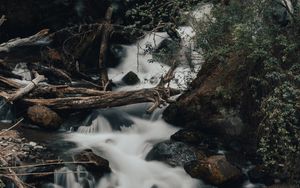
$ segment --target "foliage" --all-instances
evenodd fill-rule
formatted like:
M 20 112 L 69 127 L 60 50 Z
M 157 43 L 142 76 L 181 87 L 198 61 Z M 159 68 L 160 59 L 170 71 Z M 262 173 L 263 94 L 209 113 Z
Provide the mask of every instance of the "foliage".
M 253 110 L 247 115 L 249 119 L 253 119 L 250 123 L 257 127 L 258 147 L 258 153 L 261 157 L 264 165 L 269 168 L 272 173 L 280 177 L 288 177 L 290 181 L 299 183 L 300 179 L 299 175 L 300 153 L 300 92 L 299 88 L 300 66 L 300 40 L 299 36 L 300 26 L 299 1 L 292 0 L 291 6 L 287 6 L 286 1 L 268 0 L 239 1 L 235 0 L 231 0 L 228 6 L 221 4 L 215 5 L 211 13 L 206 20 L 194 23 L 194 27 L 197 32 L 197 42 L 198 46 L 204 53 L 204 57 L 208 63 L 215 63 L 216 58 L 218 63 L 227 63 L 230 57 L 234 54 L 240 58 L 240 67 L 248 71 L 245 81 L 248 88 L 243 91 L 250 97 L 245 99 L 253 102 Z
M 145 30 L 151 30 L 161 24 L 170 23 L 177 25 L 182 22 L 183 13 L 188 10 L 192 6 L 202 1 L 200 0 L 152 0 L 146 1 L 140 0 L 136 0 L 128 3 L 126 6 L 128 9 L 125 15 L 125 25 L 131 25 L 131 26 Z

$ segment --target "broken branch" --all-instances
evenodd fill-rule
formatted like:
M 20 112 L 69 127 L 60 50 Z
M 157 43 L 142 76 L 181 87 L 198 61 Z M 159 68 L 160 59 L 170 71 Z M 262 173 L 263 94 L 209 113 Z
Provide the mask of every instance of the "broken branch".
M 38 83 L 45 80 L 45 77 L 42 75 L 38 75 L 40 74 L 36 73 L 36 78 L 31 81 L 28 85 L 23 88 L 18 89 L 15 93 L 11 94 L 5 94 L 7 95 L 2 97 L 5 97 L 8 102 L 12 102 L 16 100 L 21 98 L 27 94 L 36 87 Z
M 0 19 L 0 27 L 6 20 L 6 19 L 5 15 L 2 15 Z
M 8 52 L 12 49 L 18 47 L 27 46 L 31 46 L 48 44 L 49 42 L 47 37 L 49 29 L 45 29 L 43 30 L 42 30 L 36 34 L 32 36 L 25 38 L 19 38 L 13 39 L 5 43 L 0 44 L 0 52 Z

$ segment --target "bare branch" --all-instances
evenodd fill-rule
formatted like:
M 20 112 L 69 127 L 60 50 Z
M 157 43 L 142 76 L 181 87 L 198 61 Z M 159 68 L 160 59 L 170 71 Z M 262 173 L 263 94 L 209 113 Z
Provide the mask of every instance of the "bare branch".
M 5 15 L 2 15 L 0 19 L 0 27 L 6 20 L 6 19 Z
M 49 43 L 48 34 L 49 29 L 46 29 L 42 30 L 36 34 L 32 36 L 25 38 L 19 38 L 13 39 L 5 43 L 0 44 L 0 52 L 8 52 L 13 48 L 25 46 L 31 46 L 48 44 Z

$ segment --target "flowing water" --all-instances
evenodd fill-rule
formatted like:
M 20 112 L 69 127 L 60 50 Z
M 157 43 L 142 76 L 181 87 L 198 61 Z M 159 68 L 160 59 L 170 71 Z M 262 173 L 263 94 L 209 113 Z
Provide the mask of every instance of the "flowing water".
M 150 104 L 146 104 L 133 105 L 110 109 L 111 110 L 97 110 L 87 121 L 74 132 L 66 135 L 65 140 L 76 143 L 77 147 L 73 150 L 74 152 L 86 149 L 91 149 L 95 154 L 108 160 L 112 173 L 106 175 L 97 182 L 81 167 L 77 167 L 82 171 L 72 171 L 66 167 L 58 170 L 55 176 L 55 182 L 50 186 L 55 187 L 75 188 L 79 187 L 112 188 L 191 188 L 204 187 L 201 181 L 192 178 L 186 173 L 182 167 L 172 167 L 158 161 L 146 161 L 145 157 L 154 145 L 162 141 L 168 140 L 178 129 L 173 126 L 166 123 L 161 117 L 163 109 L 158 109 L 151 116 L 145 113 Z M 109 69 L 109 78 L 118 85 L 114 90 L 130 90 L 153 87 L 157 85 L 162 75 L 168 71 L 171 66 L 158 62 L 148 62 L 153 59 L 152 54 L 142 53 L 149 45 L 156 47 L 165 39 L 169 39 L 167 33 L 154 33 L 145 37 L 135 45 L 127 46 L 122 46 L 127 53 L 118 67 Z M 184 63 L 177 68 L 175 79 L 171 84 L 172 87 L 181 88 L 187 88 L 187 81 L 191 80 L 196 74 L 197 70 L 191 70 L 187 63 Z M 122 81 L 122 77 L 130 71 L 136 73 L 140 80 L 139 84 L 132 86 L 125 85 Z M 184 45 L 188 43 L 193 33 L 190 27 L 183 27 L 178 30 L 184 38 Z M 193 62 L 195 66 L 194 69 L 199 69 L 201 61 L 198 60 Z M 198 55 L 194 51 L 191 55 Z

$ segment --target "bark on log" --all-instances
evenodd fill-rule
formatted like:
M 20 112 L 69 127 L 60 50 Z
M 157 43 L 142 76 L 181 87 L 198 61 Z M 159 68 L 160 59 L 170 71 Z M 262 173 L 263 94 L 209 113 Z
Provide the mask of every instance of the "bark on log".
M 85 88 L 81 87 L 72 87 L 64 85 L 54 86 L 48 85 L 44 85 L 46 86 L 40 86 L 33 91 L 30 95 L 32 97 L 37 97 L 35 98 L 42 97 L 53 96 L 59 98 L 63 97 L 67 97 L 68 95 L 93 96 L 101 95 L 107 93 L 107 92 L 94 89 Z
M 147 102 L 152 102 L 162 104 L 166 102 L 172 92 L 172 89 L 166 88 L 152 88 L 150 89 L 144 89 L 133 91 L 106 92 L 98 96 L 82 97 L 57 98 L 53 99 L 23 99 L 22 101 L 27 105 L 39 105 L 46 106 L 52 109 L 82 109 L 101 108 L 105 108 L 114 107 Z
M 110 38 L 111 33 L 113 28 L 111 24 L 112 12 L 113 12 L 112 7 L 109 7 L 107 10 L 106 14 L 105 21 L 102 34 L 102 38 L 100 47 L 99 56 L 99 62 L 100 80 L 100 86 L 104 88 L 105 91 L 109 82 L 107 71 L 106 66 L 105 68 L 106 53 L 108 46 L 108 42 Z
M 47 37 L 48 33 L 48 29 L 44 29 L 32 36 L 25 38 L 19 38 L 13 39 L 5 43 L 0 44 L 0 52 L 8 52 L 12 49 L 17 47 L 28 46 L 44 45 L 48 43 L 49 43 L 49 41 Z
M 49 83 L 53 82 L 58 83 L 70 83 L 72 82 L 72 78 L 63 70 L 53 67 L 48 67 L 41 64 L 31 63 L 33 64 L 29 64 L 29 69 L 33 70 L 37 72 L 42 75 L 43 75 L 48 78 Z

